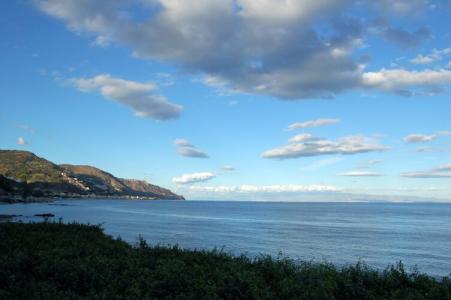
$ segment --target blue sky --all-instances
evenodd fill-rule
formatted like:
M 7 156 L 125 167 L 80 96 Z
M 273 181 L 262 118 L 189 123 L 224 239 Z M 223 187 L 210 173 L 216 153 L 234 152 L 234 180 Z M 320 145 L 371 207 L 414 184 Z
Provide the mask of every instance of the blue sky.
M 28 150 L 57 163 L 91 164 L 121 177 L 144 179 L 172 189 L 192 199 L 311 200 L 353 200 L 369 194 L 376 199 L 407 200 L 415 196 L 434 199 L 451 199 L 451 105 L 449 88 L 451 84 L 451 6 L 448 1 L 375 1 L 370 4 L 358 1 L 324 1 L 230 0 L 200 0 L 188 5 L 182 0 L 65 1 L 47 0 L 26 1 L 13 0 L 0 3 L 1 58 L 0 87 L 2 91 L 0 117 L 0 148 Z

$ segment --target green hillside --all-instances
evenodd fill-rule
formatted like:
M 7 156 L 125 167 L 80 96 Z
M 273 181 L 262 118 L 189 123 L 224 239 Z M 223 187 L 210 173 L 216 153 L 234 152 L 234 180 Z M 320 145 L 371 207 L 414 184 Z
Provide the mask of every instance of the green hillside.
M 59 166 L 45 159 L 39 157 L 30 152 L 13 150 L 0 150 L 0 174 L 26 183 L 42 182 L 57 183 L 65 182 L 61 174 L 62 170 Z
M 85 197 L 108 197 L 125 198 L 136 197 L 152 199 L 183 199 L 183 197 L 173 193 L 169 190 L 140 180 L 126 179 L 119 179 L 109 173 L 92 166 L 63 164 L 57 165 L 30 152 L 13 150 L 0 150 L 0 201 L 3 199 L 9 200 L 30 197 Z

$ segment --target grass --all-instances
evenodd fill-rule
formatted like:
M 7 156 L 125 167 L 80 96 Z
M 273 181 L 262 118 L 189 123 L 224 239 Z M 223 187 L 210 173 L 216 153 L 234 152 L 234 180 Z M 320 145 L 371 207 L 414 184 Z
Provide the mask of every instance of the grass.
M 135 247 L 106 235 L 99 226 L 56 223 L 0 223 L 0 299 L 348 299 L 451 299 L 451 281 L 449 277 L 438 279 L 417 272 L 407 273 L 401 264 L 389 267 L 381 273 L 360 263 L 342 268 L 323 263 L 295 262 L 288 259 L 263 256 L 253 259 L 243 256 L 233 256 L 221 251 L 194 251 L 171 247 L 150 246 L 142 239 Z

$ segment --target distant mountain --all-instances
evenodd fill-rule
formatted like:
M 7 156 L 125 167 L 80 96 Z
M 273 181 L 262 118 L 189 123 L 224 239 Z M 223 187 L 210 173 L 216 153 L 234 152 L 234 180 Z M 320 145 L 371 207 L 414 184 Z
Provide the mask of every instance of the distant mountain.
M 178 195 L 173 193 L 169 190 L 146 182 L 142 180 L 126 179 L 117 178 L 111 174 L 97 168 L 90 166 L 81 166 L 65 164 L 61 165 L 57 165 L 30 152 L 13 150 L 0 150 L 0 197 L 13 199 L 28 198 L 81 197 L 90 197 L 94 198 L 99 197 L 155 199 L 165 199 L 184 200 L 183 196 Z

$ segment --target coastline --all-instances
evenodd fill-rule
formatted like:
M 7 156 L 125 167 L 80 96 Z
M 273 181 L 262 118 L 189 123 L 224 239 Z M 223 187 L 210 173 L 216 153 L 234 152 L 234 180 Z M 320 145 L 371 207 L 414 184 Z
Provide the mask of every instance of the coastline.
M 142 238 L 134 246 L 105 234 L 99 226 L 76 224 L 64 224 L 60 222 L 20 223 L 7 222 L 0 224 L 0 268 L 3 272 L 0 288 L 0 297 L 27 299 L 39 294 L 44 298 L 128 298 L 227 299 L 451 299 L 451 277 L 435 278 L 417 271 L 407 272 L 401 263 L 389 266 L 383 271 L 377 271 L 360 262 L 341 267 L 328 263 L 317 263 L 293 260 L 283 257 L 261 256 L 252 259 L 244 255 L 233 255 L 220 250 L 188 250 L 173 246 L 151 246 Z
M 17 196 L 0 196 L 0 203 L 12 204 L 19 203 L 40 203 L 53 202 L 58 200 L 79 199 L 77 200 L 86 199 L 98 199 L 121 200 L 143 200 L 147 201 L 156 200 L 161 200 L 176 201 L 185 200 L 183 197 L 179 199 L 167 198 L 162 198 L 141 196 L 121 195 L 63 195 L 44 197 L 40 197 L 30 196 L 26 197 L 15 195 Z

